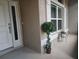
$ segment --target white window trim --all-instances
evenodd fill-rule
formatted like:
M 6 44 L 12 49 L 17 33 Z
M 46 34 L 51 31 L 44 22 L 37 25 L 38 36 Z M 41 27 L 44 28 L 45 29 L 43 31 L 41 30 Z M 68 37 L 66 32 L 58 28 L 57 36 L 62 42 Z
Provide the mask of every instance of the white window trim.
M 63 19 L 62 18 L 58 18 L 58 11 L 57 12 L 58 8 L 64 8 L 64 5 L 56 1 L 52 0 L 46 0 L 46 4 L 47 8 L 46 6 L 47 10 L 47 22 L 50 22 L 52 20 L 50 19 L 55 20 L 56 19 L 57 21 L 56 25 L 57 23 L 57 30 L 54 32 L 50 34 L 54 34 L 61 31 L 62 29 L 63 31 L 63 28 L 59 30 L 58 29 L 58 20 L 62 20 L 63 22 Z M 56 12 L 56 16 L 57 18 L 51 18 L 51 2 L 52 4 L 58 6 L 55 8 L 57 8 Z

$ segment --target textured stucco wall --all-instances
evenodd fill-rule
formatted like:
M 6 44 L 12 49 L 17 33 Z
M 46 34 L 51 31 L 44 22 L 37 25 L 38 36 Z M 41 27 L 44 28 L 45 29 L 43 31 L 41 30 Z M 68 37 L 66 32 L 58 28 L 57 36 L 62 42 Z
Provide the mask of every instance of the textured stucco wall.
M 46 1 L 47 0 L 39 0 L 39 16 L 40 22 L 40 26 L 41 27 L 41 24 L 47 21 L 47 13 L 46 15 L 47 11 L 46 8 L 47 10 Z M 64 4 L 66 8 L 65 7 L 66 11 L 66 19 L 64 25 L 65 32 L 68 28 L 68 1 L 66 0 L 64 0 Z M 44 44 L 47 38 L 46 34 L 41 31 L 41 28 L 40 29 L 40 33 L 41 39 L 41 47 L 43 44 L 43 42 Z M 52 40 L 57 38 L 58 34 L 58 33 L 53 34 L 55 35 L 50 35 L 51 39 Z
M 76 54 L 77 57 L 77 53 L 76 52 L 77 51 L 77 46 L 75 46 L 77 44 L 76 42 L 77 42 L 77 38 L 75 38 L 76 40 L 75 40 L 72 42 L 72 38 L 70 39 L 71 41 L 69 42 L 69 44 L 71 44 L 71 46 L 69 47 L 68 45 L 65 49 L 64 46 L 61 49 L 63 49 L 64 48 L 64 51 L 63 52 L 66 52 L 68 55 L 70 55 L 74 57 L 75 55 Z M 45 6 L 45 0 L 39 0 L 39 15 L 40 15 L 40 25 L 45 22 L 47 19 L 46 19 L 46 6 Z M 68 12 L 69 11 L 68 7 L 69 7 L 68 4 L 69 1 L 68 0 L 64 0 L 65 10 L 66 10 L 66 15 L 65 16 L 66 16 L 65 24 L 64 25 L 65 26 L 65 29 L 69 29 L 70 30 L 68 27 L 71 25 L 69 24 L 69 18 L 68 17 L 69 17 L 69 14 L 70 12 Z M 41 39 L 45 39 L 47 37 L 41 32 Z M 62 43 L 65 44 L 65 41 L 60 43 Z M 53 42 L 52 44 L 55 43 L 56 41 Z M 75 49 L 76 49 L 76 51 L 74 52 Z M 73 5 L 70 6 L 73 7 Z M 76 11 L 73 11 L 73 13 Z M 72 11 L 71 9 L 70 11 Z M 67 41 L 66 43 L 68 43 Z M 56 43 L 59 44 L 59 43 Z M 57 48 L 60 49 L 60 48 Z M 71 24 L 73 24 L 71 23 Z M 66 50 L 66 49 L 68 49 Z M 77 17 L 77 16 L 76 16 Z M 72 18 L 72 17 L 71 17 Z M 75 42 L 75 43 L 74 42 Z M 73 44 L 73 45 L 72 45 Z M 76 48 L 75 47 L 76 47 Z M 73 55 L 74 55 L 74 56 Z
M 78 26 L 78 0 L 69 0 L 68 2 L 70 3 L 68 3 L 68 14 L 69 16 L 68 16 L 68 28 L 69 28 L 69 33 L 71 33 L 71 34 L 77 34 L 78 31 L 78 27 L 77 26 Z M 78 38 L 74 39 L 75 43 L 72 42 L 74 46 L 74 47 L 72 47 L 72 50 L 70 51 L 72 53 L 70 55 L 76 59 L 78 59 Z M 72 40 L 72 39 L 71 40 Z M 77 40 L 76 39 L 77 39 Z M 71 45 L 72 46 L 72 45 Z M 73 51 L 72 51 L 73 50 Z
M 46 37 L 46 36 L 43 32 L 42 34 L 41 28 L 41 24 L 45 22 L 46 20 L 46 7 L 45 2 L 46 4 L 45 0 L 20 0 L 21 13 L 23 25 L 23 31 L 24 45 L 40 52 L 41 52 L 41 39 L 45 39 Z M 68 15 L 69 17 L 68 12 L 68 2 L 69 1 L 65 0 L 66 4 L 65 2 L 66 9 L 67 13 L 66 11 L 67 15 L 66 13 L 66 20 L 67 18 L 66 23 L 66 27 L 64 28 L 68 28 L 69 24 L 69 20 Z M 71 6 L 73 6 L 72 4 Z
M 36 51 L 40 52 L 41 51 L 40 48 L 41 47 L 40 44 L 41 46 L 40 39 L 40 31 L 39 18 L 39 14 L 38 10 L 39 12 L 38 8 L 39 10 L 38 5 L 38 0 L 20 0 L 21 13 L 23 25 L 23 40 L 24 38 L 23 42 L 24 40 L 24 45 L 27 47 L 34 49 Z
M 78 23 L 78 4 L 77 0 L 72 0 L 70 4 L 69 2 L 69 12 L 68 10 L 69 16 L 69 32 L 72 33 L 77 34 L 78 30 L 77 31 L 78 27 L 77 29 Z
M 39 13 L 40 25 L 40 33 L 41 39 L 47 38 L 46 37 L 46 36 L 41 30 L 41 26 L 45 21 L 46 23 L 47 18 L 46 20 L 47 16 L 46 18 L 46 1 L 44 0 L 39 0 Z

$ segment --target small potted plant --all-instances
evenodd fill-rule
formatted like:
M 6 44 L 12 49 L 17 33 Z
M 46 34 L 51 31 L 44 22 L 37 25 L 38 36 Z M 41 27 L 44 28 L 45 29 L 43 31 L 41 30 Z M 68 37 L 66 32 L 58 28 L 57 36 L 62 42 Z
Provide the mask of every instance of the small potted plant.
M 54 26 L 52 22 L 46 22 L 42 24 L 42 31 L 46 33 L 47 35 L 47 39 L 49 40 L 46 41 L 45 50 L 46 53 L 49 54 L 51 53 L 51 44 L 49 35 L 51 34 L 49 33 L 54 31 Z

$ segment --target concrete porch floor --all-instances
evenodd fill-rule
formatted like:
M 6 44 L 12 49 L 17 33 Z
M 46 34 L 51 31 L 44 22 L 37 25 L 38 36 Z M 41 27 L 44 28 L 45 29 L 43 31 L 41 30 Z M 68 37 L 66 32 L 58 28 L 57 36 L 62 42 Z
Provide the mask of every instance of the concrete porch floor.
M 76 55 L 77 56 L 76 52 L 77 54 L 76 50 L 77 51 L 75 47 L 75 45 L 77 42 L 77 35 L 68 35 L 68 39 L 63 41 L 64 42 L 58 42 L 56 41 L 52 46 L 52 53 L 50 54 L 40 54 L 32 50 L 25 47 L 18 49 L 14 51 L 10 52 L 7 54 L 0 57 L 0 59 L 76 59 L 78 58 L 73 58 L 74 56 L 72 55 Z M 74 51 L 75 48 L 75 53 Z

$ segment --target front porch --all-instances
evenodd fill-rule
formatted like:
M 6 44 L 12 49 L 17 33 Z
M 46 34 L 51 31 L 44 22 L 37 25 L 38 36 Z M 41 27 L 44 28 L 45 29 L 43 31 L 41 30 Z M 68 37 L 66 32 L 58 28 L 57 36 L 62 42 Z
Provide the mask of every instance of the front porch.
M 52 53 L 50 54 L 41 54 L 34 51 L 25 47 L 17 49 L 17 50 L 10 52 L 9 53 L 4 55 L 0 57 L 0 59 L 77 59 L 77 50 L 78 48 L 74 46 L 78 46 L 73 44 L 77 44 L 77 35 L 72 34 L 71 36 L 69 33 L 68 37 L 69 38 L 63 41 L 64 42 L 59 42 L 55 41 L 53 45 L 52 43 Z M 73 48 L 73 49 L 72 50 L 72 48 Z M 74 52 L 75 52 L 75 53 L 74 54 Z M 76 56 L 75 57 L 75 55 L 76 55 Z
M 0 59 L 77 59 L 77 54 L 78 50 L 77 44 L 78 46 L 77 34 L 77 19 L 78 15 L 77 14 L 78 12 L 77 8 L 78 8 L 77 4 L 78 4 L 77 0 L 46 0 L 0 0 Z M 45 33 L 41 31 L 41 25 L 45 22 L 52 22 L 54 25 L 55 26 L 54 31 L 50 33 L 50 37 L 52 44 L 51 54 L 46 54 L 44 48 L 45 45 L 47 41 L 47 37 Z M 65 36 L 63 36 L 62 37 L 61 32 L 64 32 L 66 34 Z M 58 41 L 58 38 L 63 40 L 62 41 Z M 65 37 L 67 34 L 67 36 L 65 39 Z M 64 37 L 64 39 L 61 38 L 63 38 Z M 63 2 L 60 2 L 61 1 Z M 71 2 L 73 3 L 70 3 Z M 21 48 L 18 48 L 19 47 Z M 13 49 L 10 49 L 11 48 Z

